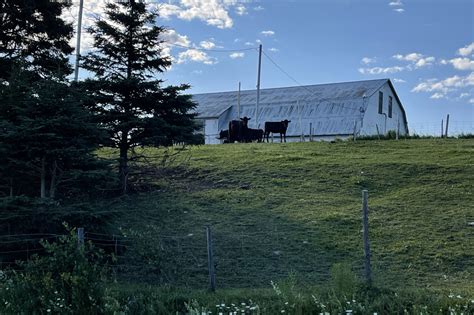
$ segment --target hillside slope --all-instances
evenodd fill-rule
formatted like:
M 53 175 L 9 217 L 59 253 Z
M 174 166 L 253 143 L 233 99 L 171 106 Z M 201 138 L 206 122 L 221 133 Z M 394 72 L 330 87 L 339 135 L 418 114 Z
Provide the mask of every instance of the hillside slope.
M 309 283 L 319 284 L 327 279 L 332 265 L 338 262 L 349 262 L 358 274 L 362 274 L 361 189 L 369 189 L 370 234 L 375 282 L 396 287 L 474 288 L 474 227 L 468 225 L 474 218 L 474 140 L 434 140 L 369 141 L 326 143 L 256 144 L 240 144 L 192 147 L 179 154 L 177 159 L 168 165 L 168 171 L 153 179 L 159 189 L 130 197 L 125 207 L 118 209 L 114 228 L 120 228 L 130 240 L 122 256 L 123 274 L 132 276 L 135 281 L 162 281 L 178 285 L 206 286 L 207 260 L 205 226 L 212 226 L 217 269 L 217 284 L 222 287 L 267 287 L 270 281 L 285 277 L 290 272 Z

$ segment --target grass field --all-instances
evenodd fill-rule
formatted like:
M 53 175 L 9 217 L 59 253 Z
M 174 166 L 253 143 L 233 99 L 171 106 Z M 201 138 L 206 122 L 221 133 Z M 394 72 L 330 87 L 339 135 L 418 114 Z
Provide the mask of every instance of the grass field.
M 303 282 L 315 285 L 324 284 L 329 277 L 331 266 L 339 262 L 349 262 L 358 275 L 362 272 L 361 190 L 369 189 L 370 235 L 375 283 L 396 288 L 432 288 L 474 291 L 474 227 L 467 224 L 474 220 L 474 139 L 422 139 L 416 140 L 338 142 L 334 143 L 240 144 L 188 147 L 167 164 L 167 169 L 149 178 L 155 188 L 130 197 L 119 205 L 109 207 L 115 213 L 112 229 L 119 230 L 130 239 L 119 260 L 128 281 L 157 283 L 161 281 L 181 286 L 202 287 L 207 285 L 207 260 L 205 226 L 212 226 L 217 269 L 217 287 L 236 288 L 243 287 L 268 288 L 270 281 L 285 278 L 291 271 Z M 161 152 L 148 151 L 150 155 Z

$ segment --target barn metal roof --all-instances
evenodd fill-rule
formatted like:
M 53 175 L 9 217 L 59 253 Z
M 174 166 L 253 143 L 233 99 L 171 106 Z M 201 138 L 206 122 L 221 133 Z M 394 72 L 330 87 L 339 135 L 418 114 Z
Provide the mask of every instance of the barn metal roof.
M 259 127 L 263 127 L 264 121 L 276 121 L 287 119 L 292 121 L 289 125 L 287 135 L 309 134 L 309 125 L 311 121 L 315 135 L 333 135 L 352 134 L 356 122 L 360 128 L 360 123 L 367 105 L 367 99 L 389 80 L 385 79 L 303 86 L 261 89 L 260 93 L 259 114 Z M 193 95 L 193 99 L 198 105 L 197 110 L 198 118 L 217 118 L 224 114 L 226 121 L 238 118 L 237 107 L 238 91 L 227 92 L 198 94 Z M 240 92 L 241 117 L 245 116 L 253 118 L 249 126 L 254 126 L 256 95 L 256 90 L 245 90 Z

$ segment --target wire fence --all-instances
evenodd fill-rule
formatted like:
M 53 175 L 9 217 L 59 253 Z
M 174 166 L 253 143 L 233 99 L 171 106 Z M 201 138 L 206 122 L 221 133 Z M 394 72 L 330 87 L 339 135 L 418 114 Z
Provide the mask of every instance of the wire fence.
M 410 134 L 415 134 L 423 136 L 432 136 L 439 137 L 446 135 L 446 120 L 435 122 L 437 121 L 426 122 L 417 122 L 409 124 Z M 474 121 L 466 121 L 454 120 L 448 122 L 448 136 L 456 136 L 468 134 L 474 134 Z
M 268 287 L 271 281 L 277 281 L 287 278 L 291 272 L 302 281 L 309 283 L 320 283 L 329 279 L 332 265 L 339 262 L 351 261 L 353 269 L 361 276 L 363 268 L 362 251 L 355 253 L 337 242 L 322 244 L 317 240 L 317 233 L 307 231 L 290 236 L 284 231 L 258 232 L 255 226 L 242 225 L 230 231 L 221 227 L 213 228 L 212 244 L 213 250 L 212 263 L 208 253 L 209 242 L 206 238 L 206 229 L 202 227 L 180 235 L 149 234 L 141 235 L 118 235 L 89 232 L 84 232 L 84 242 L 90 242 L 115 258 L 108 264 L 116 280 L 128 282 L 198 288 L 203 289 L 209 287 L 210 263 L 215 268 L 216 288 Z M 61 234 L 47 235 L 0 235 L 0 270 L 19 270 L 22 266 L 17 262 L 30 260 L 34 254 L 45 255 L 45 248 L 40 244 L 40 240 L 51 242 L 57 241 Z M 361 239 L 360 227 L 353 227 L 333 232 L 344 242 L 353 242 Z M 380 269 L 381 262 L 377 261 L 375 270 Z

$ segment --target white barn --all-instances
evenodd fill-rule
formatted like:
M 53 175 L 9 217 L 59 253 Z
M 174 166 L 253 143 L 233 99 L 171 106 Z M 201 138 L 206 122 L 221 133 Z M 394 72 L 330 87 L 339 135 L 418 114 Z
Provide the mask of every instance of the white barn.
M 260 89 L 260 99 L 257 119 L 255 114 L 256 106 L 256 90 L 240 91 L 240 106 L 238 106 L 238 91 L 228 92 L 197 94 L 193 95 L 193 99 L 197 104 L 197 119 L 202 122 L 206 144 L 218 144 L 222 142 L 217 138 L 220 130 L 228 129 L 228 122 L 245 116 L 250 117 L 249 127 L 263 129 L 265 121 L 272 121 L 291 120 L 287 133 L 287 141 L 300 141 L 302 135 L 308 138 L 311 134 L 314 140 L 329 140 L 352 137 L 354 133 L 358 136 L 384 134 L 391 130 L 398 131 L 401 136 L 409 133 L 405 110 L 389 78 L 376 80 L 277 88 L 265 89 Z

